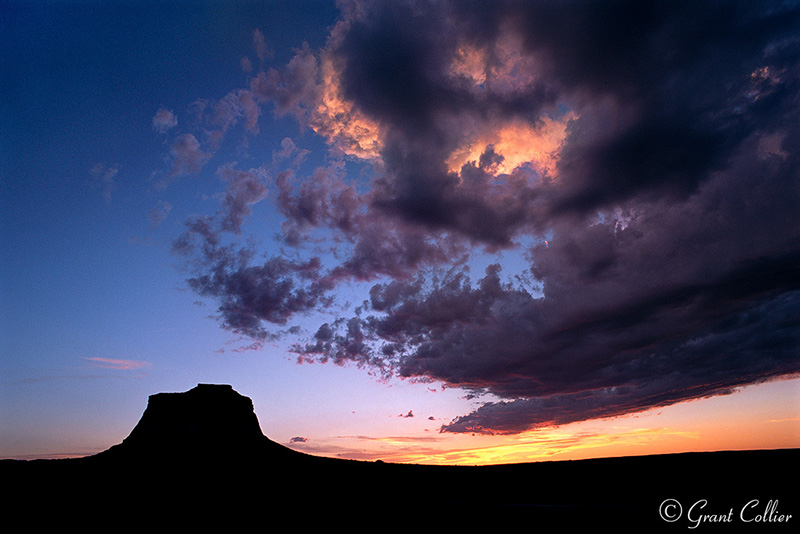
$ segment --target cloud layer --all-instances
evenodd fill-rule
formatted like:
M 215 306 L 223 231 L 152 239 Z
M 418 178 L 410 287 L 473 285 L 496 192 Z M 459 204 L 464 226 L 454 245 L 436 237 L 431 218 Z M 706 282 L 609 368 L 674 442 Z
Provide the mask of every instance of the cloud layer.
M 196 262 L 190 285 L 197 293 L 219 299 L 222 326 L 259 340 L 305 313 L 330 309 L 343 282 L 371 283 L 363 304 L 292 345 L 301 359 L 357 363 L 403 377 L 427 379 L 498 398 L 442 427 L 447 432 L 513 433 L 536 427 L 620 415 L 710 395 L 724 394 L 744 385 L 797 373 L 800 317 L 800 101 L 800 8 L 780 2 L 493 2 L 346 2 L 323 50 L 300 47 L 288 65 L 266 68 L 253 75 L 249 88 L 232 92 L 206 115 L 222 136 L 241 119 L 252 136 L 264 111 L 291 117 L 326 140 L 334 163 L 304 176 L 289 164 L 298 149 L 286 139 L 276 161 L 289 165 L 281 170 L 218 168 L 226 189 L 217 214 L 192 218 L 174 248 Z M 256 261 L 252 250 L 225 243 L 224 235 L 238 236 L 253 205 L 271 197 L 283 219 L 279 242 L 293 251 Z M 187 132 L 172 144 L 174 173 L 198 173 L 213 153 Z M 526 265 L 523 273 L 499 262 L 474 275 L 477 257 L 501 252 Z M 342 157 L 368 165 L 373 174 L 367 185 L 347 173 Z M 254 33 L 259 63 L 267 63 L 262 40 Z

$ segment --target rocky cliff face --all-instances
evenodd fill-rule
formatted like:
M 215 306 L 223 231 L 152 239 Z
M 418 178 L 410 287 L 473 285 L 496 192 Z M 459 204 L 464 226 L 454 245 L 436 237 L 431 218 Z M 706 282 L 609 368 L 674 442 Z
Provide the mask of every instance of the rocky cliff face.
M 189 526 L 210 529 L 210 520 L 224 523 L 226 532 L 241 530 L 232 527 L 238 517 L 250 526 L 257 523 L 255 514 L 266 506 L 272 514 L 288 509 L 298 489 L 295 481 L 307 480 L 318 472 L 319 463 L 311 457 L 275 443 L 263 435 L 250 398 L 238 394 L 230 385 L 200 384 L 187 392 L 151 394 L 142 418 L 123 442 L 93 456 L 63 460 L 17 461 L 0 465 L 0 477 L 14 496 L 3 501 L 4 508 L 25 519 L 27 524 L 40 526 L 43 516 L 56 527 L 73 524 L 81 528 L 88 524 L 98 528 L 89 531 L 104 532 L 116 526 L 141 520 L 140 528 L 163 530 L 195 530 Z
M 262 433 L 250 399 L 237 393 L 230 385 L 201 384 L 185 393 L 161 393 L 150 396 L 147 407 L 140 421 L 123 442 L 123 446 L 142 451 L 156 450 L 165 451 L 173 449 L 185 450 L 189 447 L 207 449 L 223 449 L 263 445 L 265 438 Z
M 200 384 L 187 392 L 175 393 L 160 393 L 150 396 L 147 407 L 139 422 L 123 442 L 107 451 L 108 455 L 179 462 L 206 459 L 243 459 L 268 453 L 288 455 L 299 454 L 273 442 L 264 436 L 260 428 L 251 399 L 238 393 L 230 385 Z

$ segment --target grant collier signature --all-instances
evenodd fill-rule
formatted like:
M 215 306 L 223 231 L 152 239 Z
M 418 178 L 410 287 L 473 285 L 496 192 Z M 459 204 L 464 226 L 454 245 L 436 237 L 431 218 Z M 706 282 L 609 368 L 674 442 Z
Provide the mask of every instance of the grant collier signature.
M 734 508 L 729 508 L 725 513 L 711 513 L 710 509 L 707 509 L 708 501 L 704 499 L 699 500 L 690 505 L 685 512 L 680 502 L 674 499 L 666 499 L 659 507 L 659 514 L 664 521 L 675 522 L 684 517 L 689 523 L 688 528 L 693 529 L 704 523 L 731 523 L 735 522 L 750 523 L 786 523 L 792 518 L 791 514 L 780 513 L 778 509 L 779 500 L 769 500 L 765 505 L 761 505 L 758 499 L 751 500 L 738 510 L 738 514 L 734 514 Z

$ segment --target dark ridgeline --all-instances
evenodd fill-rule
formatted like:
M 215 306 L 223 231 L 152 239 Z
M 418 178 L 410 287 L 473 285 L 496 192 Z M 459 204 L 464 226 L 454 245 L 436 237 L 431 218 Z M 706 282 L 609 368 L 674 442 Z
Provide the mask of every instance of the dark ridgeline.
M 685 531 L 690 524 L 685 520 L 667 524 L 659 516 L 659 504 L 670 497 L 688 505 L 705 498 L 708 506 L 694 512 L 719 515 L 733 508 L 733 523 L 701 523 L 700 530 L 746 527 L 786 530 L 800 523 L 795 479 L 800 449 L 682 454 L 473 467 L 407 465 L 322 458 L 300 453 L 273 442 L 262 434 L 251 400 L 235 392 L 231 386 L 202 384 L 185 393 L 153 394 L 140 421 L 124 441 L 99 454 L 84 458 L 58 460 L 0 461 L 0 475 L 9 494 L 2 500 L 6 518 L 23 517 L 28 525 L 93 526 L 113 531 L 116 526 L 173 527 L 225 525 L 252 528 L 286 526 L 301 528 L 343 525 L 366 531 L 400 524 L 437 527 L 472 526 L 512 527 L 522 521 L 534 531 L 545 525 L 593 527 L 608 526 L 617 531 Z M 741 524 L 738 511 L 752 499 L 760 500 L 752 515 L 763 513 L 769 501 L 777 501 L 779 514 L 795 516 L 787 523 Z

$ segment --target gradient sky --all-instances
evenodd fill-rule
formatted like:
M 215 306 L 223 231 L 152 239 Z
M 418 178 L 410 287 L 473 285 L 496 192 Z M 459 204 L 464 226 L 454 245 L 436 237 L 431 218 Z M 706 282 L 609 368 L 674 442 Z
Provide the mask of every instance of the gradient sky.
M 198 383 L 226 383 L 252 399 L 264 433 L 277 442 L 318 455 L 393 461 L 473 464 L 688 451 L 800 447 L 800 4 L 786 1 L 667 2 L 403 1 L 282 2 L 10 1 L 0 4 L 0 173 L 0 282 L 0 457 L 51 457 L 93 454 L 123 440 L 138 421 L 152 393 L 188 390 Z

